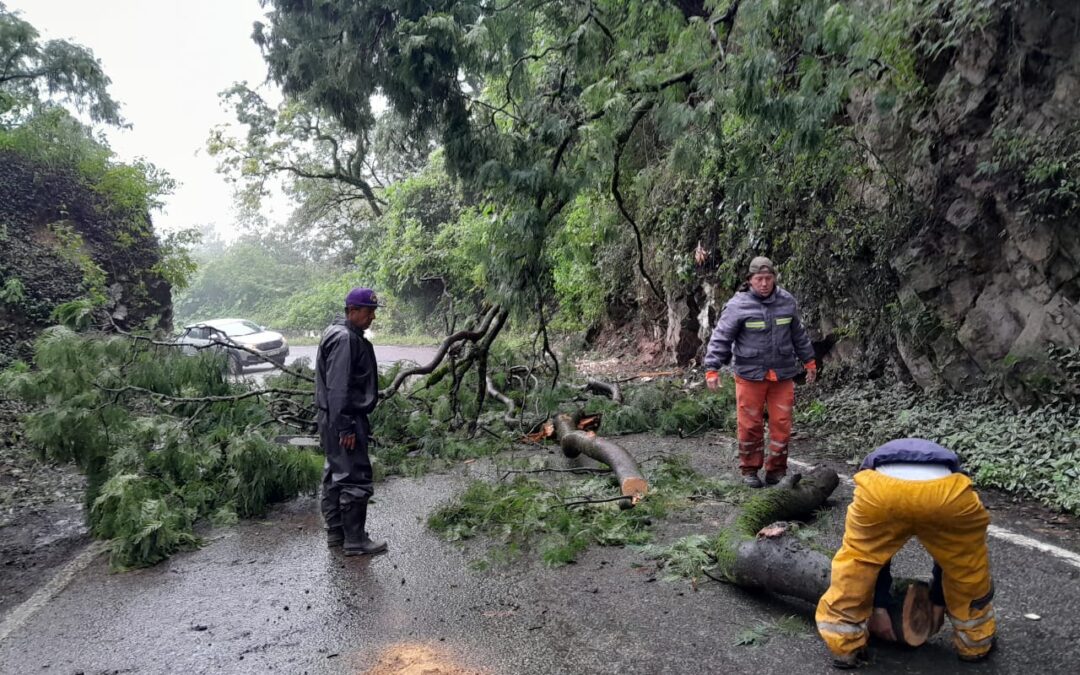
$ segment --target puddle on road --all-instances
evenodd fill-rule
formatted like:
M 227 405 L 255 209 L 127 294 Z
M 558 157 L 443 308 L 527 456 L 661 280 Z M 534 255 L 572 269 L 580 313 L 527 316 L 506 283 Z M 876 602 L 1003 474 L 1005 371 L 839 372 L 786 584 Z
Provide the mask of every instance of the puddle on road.
M 456 663 L 447 650 L 419 643 L 398 643 L 383 650 L 379 655 L 377 663 L 370 670 L 364 671 L 364 675 L 485 675 L 483 671 L 465 668 Z

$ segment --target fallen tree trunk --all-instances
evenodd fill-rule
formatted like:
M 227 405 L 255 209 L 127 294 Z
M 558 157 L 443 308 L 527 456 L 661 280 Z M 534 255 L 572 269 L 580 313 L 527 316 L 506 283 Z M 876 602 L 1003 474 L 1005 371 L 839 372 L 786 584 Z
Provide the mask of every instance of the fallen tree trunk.
M 565 414 L 560 414 L 553 419 L 554 435 L 559 442 L 565 456 L 573 458 L 583 454 L 610 467 L 619 480 L 622 495 L 630 497 L 634 504 L 648 492 L 648 484 L 632 456 L 623 448 L 615 443 L 589 432 L 581 431 L 576 428 L 575 418 Z
M 824 554 L 811 549 L 791 533 L 788 523 L 776 522 L 762 529 L 754 539 L 741 542 L 736 549 L 733 562 L 724 572 L 727 580 L 739 586 L 802 599 L 815 605 L 829 588 L 831 573 L 831 559 Z M 932 612 L 927 583 L 921 581 L 906 579 L 893 582 L 893 602 L 889 612 L 895 641 L 914 647 L 924 644 L 931 634 Z
M 836 472 L 824 466 L 816 466 L 806 474 L 798 473 L 790 474 L 780 481 L 775 487 L 761 491 L 745 503 L 736 524 L 738 529 L 744 534 L 753 536 L 765 526 L 776 521 L 806 520 L 813 515 L 816 510 L 822 507 L 840 482 Z
M 815 604 L 830 585 L 831 561 L 825 554 L 810 549 L 801 541 L 790 533 L 787 523 L 774 523 L 761 531 L 756 538 L 741 542 L 736 549 L 734 561 L 726 575 L 729 581 L 743 587 L 763 590 L 782 595 L 793 596 Z

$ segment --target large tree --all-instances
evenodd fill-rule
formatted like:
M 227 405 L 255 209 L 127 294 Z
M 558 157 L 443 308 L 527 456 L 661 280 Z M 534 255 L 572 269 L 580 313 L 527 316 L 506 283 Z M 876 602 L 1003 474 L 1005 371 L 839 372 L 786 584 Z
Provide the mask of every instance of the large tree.
M 41 40 L 38 31 L 29 23 L 0 3 L 0 119 L 34 107 L 45 102 L 59 102 L 68 103 L 88 114 L 93 121 L 119 125 L 123 123 L 119 105 L 110 95 L 107 90 L 111 80 L 104 74 L 100 62 L 89 49 L 65 40 Z
M 228 124 L 212 129 L 207 150 L 219 160 L 219 170 L 235 183 L 237 196 L 245 220 L 265 225 L 259 216 L 263 199 L 272 187 L 280 187 L 298 206 L 289 220 L 288 230 L 326 257 L 346 261 L 353 259 L 364 230 L 386 210 L 385 188 L 420 169 L 433 147 L 427 135 L 415 134 L 392 112 L 384 112 L 370 128 L 356 132 L 346 129 L 332 115 L 294 96 L 273 105 L 245 83 L 237 83 L 221 94 L 224 104 L 231 106 L 245 133 L 238 137 Z

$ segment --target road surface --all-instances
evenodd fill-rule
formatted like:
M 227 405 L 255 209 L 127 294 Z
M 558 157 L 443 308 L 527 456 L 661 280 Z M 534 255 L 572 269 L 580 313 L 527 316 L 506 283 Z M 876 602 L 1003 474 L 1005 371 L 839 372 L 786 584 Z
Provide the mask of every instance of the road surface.
M 284 504 L 265 519 L 207 533 L 203 549 L 175 556 L 153 569 L 110 574 L 104 555 L 91 559 L 19 615 L 0 626 L 0 669 L 5 673 L 364 673 L 381 661 L 402 664 L 423 653 L 430 673 L 831 673 L 825 649 L 807 622 L 780 632 L 775 623 L 784 616 L 812 617 L 810 606 L 750 593 L 718 583 L 665 582 L 663 571 L 641 551 L 627 548 L 592 548 L 570 566 L 549 569 L 530 554 L 481 572 L 473 564 L 485 555 L 485 541 L 460 546 L 439 540 L 425 525 L 427 516 L 473 477 L 496 478 L 498 469 L 481 461 L 442 475 L 390 480 L 378 485 L 369 528 L 390 541 L 390 553 L 370 559 L 346 558 L 325 548 L 316 500 L 306 497 Z M 950 647 L 948 629 L 919 651 L 882 647 L 866 673 L 1074 673 L 1080 660 L 1080 563 L 997 538 L 990 538 L 1000 640 L 998 652 L 985 664 L 958 663 Z M 619 439 L 638 458 L 667 454 L 685 455 L 700 472 L 727 473 L 734 462 L 734 440 L 718 434 L 701 439 L 679 439 L 640 435 Z M 1054 525 L 989 498 L 997 526 L 1076 552 L 1076 520 L 1068 518 Z M 732 515 L 728 504 L 701 502 L 656 524 L 658 542 L 669 542 L 686 534 L 715 532 Z M 834 507 L 816 525 L 831 544 L 837 543 L 851 487 L 841 484 Z M 897 558 L 894 574 L 928 576 L 930 561 L 918 546 L 910 543 Z M 766 635 L 751 646 L 737 644 L 753 629 Z M 792 454 L 805 460 L 810 449 L 796 445 Z
M 420 364 L 426 364 L 435 356 L 437 349 L 433 347 L 407 347 L 375 344 L 376 361 L 382 366 L 387 366 L 401 361 L 414 362 Z M 290 365 L 301 359 L 305 359 L 309 365 L 313 366 L 317 353 L 317 346 L 291 346 L 289 355 L 286 359 L 286 365 Z M 260 384 L 267 376 L 274 373 L 276 369 L 272 364 L 248 366 L 244 371 L 244 376 Z

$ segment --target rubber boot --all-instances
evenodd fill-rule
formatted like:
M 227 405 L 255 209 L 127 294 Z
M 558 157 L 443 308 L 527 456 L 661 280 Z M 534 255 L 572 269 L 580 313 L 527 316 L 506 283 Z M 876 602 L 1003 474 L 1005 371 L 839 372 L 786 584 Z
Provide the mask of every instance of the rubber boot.
M 338 526 L 336 527 L 328 527 L 326 530 L 327 546 L 332 548 L 335 547 L 339 547 L 343 545 L 345 538 L 343 526 Z
M 747 472 L 743 474 L 742 481 L 745 486 L 755 489 L 762 488 L 763 484 L 756 471 L 752 473 Z
M 384 541 L 373 541 L 365 530 L 368 502 L 354 502 L 346 504 L 342 504 L 342 519 L 345 538 L 344 543 L 344 552 L 346 556 L 369 555 L 385 552 L 388 544 Z
M 786 471 L 780 471 L 778 472 L 767 472 L 765 476 L 765 484 L 768 486 L 774 486 L 778 484 L 786 475 Z

